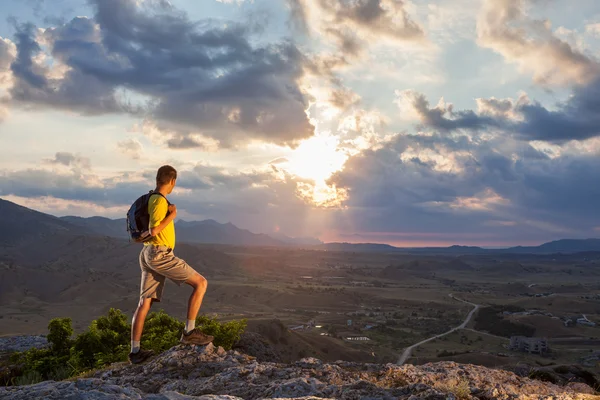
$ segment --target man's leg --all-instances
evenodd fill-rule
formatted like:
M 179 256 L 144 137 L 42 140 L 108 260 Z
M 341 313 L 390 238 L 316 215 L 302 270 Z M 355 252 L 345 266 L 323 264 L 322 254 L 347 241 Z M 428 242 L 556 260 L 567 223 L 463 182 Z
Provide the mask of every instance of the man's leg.
M 187 321 L 185 330 L 187 334 L 195 328 L 195 321 L 198 314 L 205 294 L 207 289 L 207 281 L 200 273 L 195 273 L 189 278 L 184 282 L 193 288 L 193 291 L 188 300 Z
M 144 350 L 140 348 L 141 338 L 146 317 L 154 300 L 150 298 L 140 298 L 138 305 L 133 317 L 131 333 L 131 351 L 128 356 L 129 360 L 132 364 L 141 363 L 150 357 L 155 353 L 151 350 Z
M 175 256 L 171 250 L 165 251 L 159 248 L 158 251 L 162 251 L 161 255 L 154 258 L 149 265 L 153 271 L 171 280 L 179 286 L 184 283 L 190 285 L 193 290 L 188 301 L 187 319 L 181 341 L 184 344 L 188 344 L 205 345 L 211 342 L 214 338 L 201 332 L 202 331 L 195 329 L 195 321 L 197 316 L 207 289 L 207 280 L 200 274 L 192 268 L 183 260 Z
M 147 298 L 141 298 L 139 302 L 136 310 L 133 317 L 131 334 L 132 348 L 133 346 L 133 342 L 137 344 L 139 349 L 139 341 L 140 343 L 146 317 L 152 305 L 153 299 Z

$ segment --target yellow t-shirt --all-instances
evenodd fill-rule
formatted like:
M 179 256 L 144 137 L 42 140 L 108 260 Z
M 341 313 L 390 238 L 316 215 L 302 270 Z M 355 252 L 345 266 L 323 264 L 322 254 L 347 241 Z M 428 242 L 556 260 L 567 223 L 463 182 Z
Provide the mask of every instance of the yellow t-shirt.
M 149 227 L 153 228 L 159 225 L 167 215 L 168 209 L 168 203 L 165 198 L 158 194 L 152 194 L 148 203 L 148 210 L 150 218 Z M 171 221 L 163 230 L 156 235 L 152 237 L 152 239 L 144 243 L 146 245 L 159 245 L 166 246 L 172 249 L 175 247 L 175 230 L 173 221 Z

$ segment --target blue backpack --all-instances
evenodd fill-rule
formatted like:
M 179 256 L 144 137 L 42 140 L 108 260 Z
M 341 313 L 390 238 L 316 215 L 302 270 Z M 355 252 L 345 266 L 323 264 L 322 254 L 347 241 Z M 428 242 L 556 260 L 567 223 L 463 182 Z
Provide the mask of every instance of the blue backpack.
M 127 213 L 127 230 L 131 240 L 137 243 L 142 243 L 151 239 L 149 228 L 150 218 L 148 210 L 149 199 L 154 194 L 162 196 L 170 206 L 170 203 L 165 196 L 158 192 L 152 190 L 147 193 L 139 197 L 131 206 Z

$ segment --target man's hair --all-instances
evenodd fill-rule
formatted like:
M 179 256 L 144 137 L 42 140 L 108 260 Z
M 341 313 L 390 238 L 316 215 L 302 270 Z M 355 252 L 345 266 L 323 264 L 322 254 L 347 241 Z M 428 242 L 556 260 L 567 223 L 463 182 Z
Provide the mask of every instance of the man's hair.
M 156 182 L 157 186 L 165 185 L 170 183 L 172 179 L 177 179 L 177 171 L 172 166 L 168 165 L 164 165 L 159 168 L 157 172 L 156 178 Z

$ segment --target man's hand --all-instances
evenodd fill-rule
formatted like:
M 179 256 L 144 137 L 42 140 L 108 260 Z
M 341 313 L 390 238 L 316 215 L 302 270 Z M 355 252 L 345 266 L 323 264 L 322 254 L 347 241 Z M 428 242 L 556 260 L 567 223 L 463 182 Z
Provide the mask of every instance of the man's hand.
M 169 213 L 173 215 L 175 217 L 177 214 L 177 209 L 175 204 L 170 204 L 168 207 L 168 209 Z

